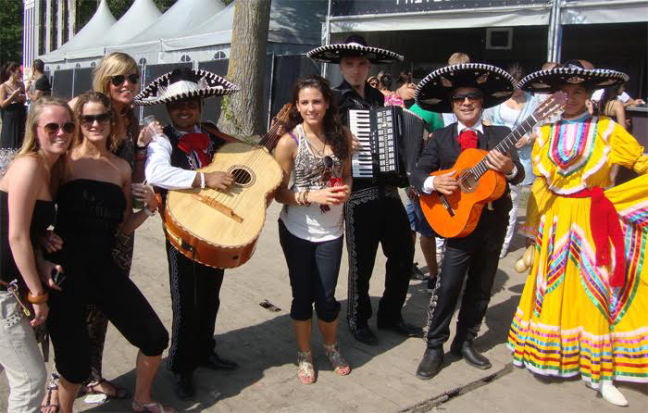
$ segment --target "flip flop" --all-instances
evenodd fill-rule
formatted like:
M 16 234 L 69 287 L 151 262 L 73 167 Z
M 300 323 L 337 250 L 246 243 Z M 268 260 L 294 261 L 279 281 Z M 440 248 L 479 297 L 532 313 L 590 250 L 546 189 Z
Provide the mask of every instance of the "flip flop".
M 131 395 L 129 391 L 116 385 L 108 380 L 102 378 L 102 379 L 88 383 L 83 389 L 84 394 L 105 394 L 108 398 L 113 399 L 127 399 L 131 397 Z M 102 391 L 96 388 L 102 384 L 106 384 L 115 391 L 110 392 Z
M 158 402 L 154 401 L 150 403 L 143 403 L 133 400 L 132 404 L 132 408 L 133 412 L 140 413 L 178 413 L 177 410 L 171 407 L 165 406 Z
M 52 376 L 47 386 L 46 391 L 46 395 L 41 406 L 40 413 L 59 413 L 60 407 L 58 397 L 58 383 L 57 381 L 58 377 L 56 374 L 52 374 Z

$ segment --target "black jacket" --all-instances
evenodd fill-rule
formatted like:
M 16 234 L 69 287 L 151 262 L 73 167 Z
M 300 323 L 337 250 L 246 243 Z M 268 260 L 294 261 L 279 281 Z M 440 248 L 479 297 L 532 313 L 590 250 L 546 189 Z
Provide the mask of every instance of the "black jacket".
M 432 171 L 451 169 L 462 151 L 458 139 L 457 122 L 444 128 L 435 131 L 434 136 L 426 145 L 411 176 L 411 183 L 417 190 L 422 191 L 424 181 Z M 519 160 L 517 152 L 514 148 L 510 152 L 517 171 L 516 175 L 509 181 L 504 195 L 492 203 L 498 214 L 508 214 L 511 207 L 508 184 L 517 184 L 523 180 L 525 175 L 523 167 Z M 483 126 L 484 134 L 478 133 L 478 149 L 491 150 L 504 138 L 510 133 L 510 129 L 502 126 Z

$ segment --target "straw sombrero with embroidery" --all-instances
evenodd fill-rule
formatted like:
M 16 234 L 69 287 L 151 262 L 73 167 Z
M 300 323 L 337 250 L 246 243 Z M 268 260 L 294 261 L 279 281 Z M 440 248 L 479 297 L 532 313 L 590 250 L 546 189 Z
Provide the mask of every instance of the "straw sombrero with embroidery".
M 558 90 L 564 85 L 569 84 L 582 86 L 589 90 L 605 88 L 617 85 L 628 81 L 629 77 L 624 73 L 608 69 L 587 69 L 574 65 L 568 64 L 567 66 L 559 67 L 548 70 L 542 70 L 531 73 L 522 79 L 519 83 L 520 89 L 534 93 L 542 92 L 549 93 Z
M 237 86 L 222 77 L 210 72 L 204 70 L 182 69 L 176 69 L 155 79 L 140 92 L 134 99 L 134 103 L 139 105 L 146 106 L 160 104 L 164 104 L 175 101 L 198 97 L 199 98 L 206 98 L 212 96 L 220 96 L 232 94 L 240 89 Z
M 372 63 L 381 64 L 400 62 L 404 60 L 403 56 L 388 50 L 375 47 L 367 46 L 366 42 L 363 37 L 357 35 L 353 35 L 348 37 L 344 43 L 336 43 L 318 47 L 306 53 L 306 56 L 317 62 L 339 64 L 342 57 L 352 57 L 356 56 L 365 57 Z
M 507 100 L 512 94 L 515 88 L 515 81 L 509 73 L 498 67 L 480 63 L 465 63 L 443 67 L 432 72 L 420 81 L 415 92 L 416 102 L 424 109 L 440 113 L 447 113 L 452 112 L 452 92 L 461 87 L 472 87 L 481 91 L 483 95 L 483 108 L 495 106 Z

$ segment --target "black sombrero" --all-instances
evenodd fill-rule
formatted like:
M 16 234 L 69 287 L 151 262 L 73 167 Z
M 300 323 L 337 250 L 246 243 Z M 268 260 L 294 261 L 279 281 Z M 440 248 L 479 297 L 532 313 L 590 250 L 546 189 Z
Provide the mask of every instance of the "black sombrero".
M 495 106 L 507 100 L 512 94 L 515 88 L 515 82 L 512 76 L 503 69 L 488 64 L 476 63 L 464 63 L 444 67 L 433 71 L 420 81 L 415 92 L 415 100 L 423 109 L 441 113 L 447 113 L 452 112 L 451 95 L 454 90 L 461 87 L 473 87 L 479 89 L 483 94 L 483 108 Z
M 403 56 L 389 50 L 367 46 L 365 40 L 360 36 L 352 35 L 343 43 L 330 44 L 316 48 L 306 53 L 306 56 L 317 62 L 339 64 L 342 57 L 357 56 L 366 57 L 371 63 L 380 64 L 399 62 L 404 60 Z
M 573 65 L 569 65 L 548 70 L 542 70 L 531 73 L 522 79 L 519 83 L 519 87 L 523 90 L 534 93 L 543 92 L 550 93 L 560 89 L 563 85 L 567 84 L 580 85 L 589 90 L 599 89 L 614 86 L 628 81 L 629 77 L 624 73 L 607 69 L 586 69 Z
M 146 106 L 158 104 L 163 104 L 171 102 L 195 97 L 204 98 L 212 96 L 219 96 L 231 94 L 240 90 L 237 86 L 222 77 L 210 72 L 204 70 L 182 69 L 177 69 L 167 73 L 154 80 L 141 91 L 134 99 L 135 104 Z

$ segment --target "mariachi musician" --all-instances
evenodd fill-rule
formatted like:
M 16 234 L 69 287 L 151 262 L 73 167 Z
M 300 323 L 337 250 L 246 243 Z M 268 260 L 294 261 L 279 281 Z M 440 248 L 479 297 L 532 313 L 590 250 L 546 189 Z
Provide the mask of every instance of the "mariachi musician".
M 379 341 L 367 324 L 372 312 L 369 294 L 369 284 L 379 243 L 387 259 L 384 292 L 379 304 L 377 315 L 377 328 L 392 330 L 405 337 L 423 337 L 423 330 L 404 321 L 401 312 L 407 294 L 414 251 L 408 219 L 396 186 L 407 186 L 406 177 L 400 182 L 381 178 L 363 178 L 353 177 L 352 192 L 345 206 L 346 240 L 349 261 L 347 321 L 351 332 L 356 340 L 373 346 Z M 315 61 L 338 64 L 344 81 L 336 88 L 339 114 L 343 124 L 348 125 L 348 109 L 369 109 L 384 106 L 384 95 L 367 83 L 372 63 L 391 63 L 404 60 L 402 56 L 388 50 L 368 46 L 362 36 L 350 35 L 344 43 L 325 45 L 312 50 L 306 55 Z
M 214 154 L 229 138 L 220 134 L 213 124 L 201 123 L 203 99 L 210 96 L 228 95 L 238 90 L 236 86 L 219 76 L 204 70 L 176 69 L 152 81 L 134 100 L 136 104 L 144 105 L 165 104 L 172 123 L 163 129 L 164 135 L 157 135 L 148 145 L 146 158 L 145 173 L 148 183 L 158 188 L 164 200 L 168 190 L 195 188 L 208 188 L 226 190 L 235 182 L 232 175 L 219 171 L 201 173 L 194 170 L 210 164 Z M 172 340 L 168 358 L 168 367 L 175 375 L 174 391 L 181 400 L 191 399 L 195 393 L 192 379 L 194 370 L 199 366 L 215 369 L 231 370 L 239 367 L 236 363 L 220 357 L 215 351 L 214 329 L 219 305 L 219 292 L 222 284 L 224 271 L 203 265 L 184 256 L 167 239 L 166 248 L 168 262 L 173 315 L 172 328 Z
M 524 170 L 513 148 L 510 154 L 492 150 L 510 131 L 507 127 L 487 126 L 482 123 L 482 109 L 500 104 L 511 96 L 514 89 L 514 79 L 501 68 L 479 63 L 466 63 L 444 67 L 432 72 L 419 83 L 416 93 L 416 101 L 424 109 L 439 113 L 454 112 L 458 121 L 434 132 L 434 137 L 427 144 L 412 175 L 412 183 L 421 193 L 430 194 L 434 191 L 447 196 L 460 188 L 456 178 L 449 174 L 431 177 L 429 173 L 442 169 L 451 169 L 462 151 L 468 148 L 475 148 L 488 151 L 486 164 L 491 169 L 505 175 L 507 183 L 504 195 L 484 208 L 474 231 L 467 236 L 448 239 L 445 254 L 435 288 L 431 296 L 428 319 L 427 348 L 417 371 L 417 376 L 422 379 L 430 379 L 440 371 L 443 358 L 443 343 L 448 340 L 450 333 L 449 326 L 465 277 L 467 281 L 460 308 L 456 334 L 451 347 L 451 352 L 463 358 L 468 363 L 480 369 L 487 369 L 491 367 L 489 360 L 474 349 L 473 341 L 477 335 L 488 305 L 494 278 L 498 267 L 499 255 L 508 224 L 508 213 L 512 206 L 508 184 L 517 184 L 524 179 Z

